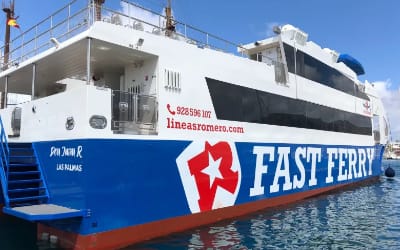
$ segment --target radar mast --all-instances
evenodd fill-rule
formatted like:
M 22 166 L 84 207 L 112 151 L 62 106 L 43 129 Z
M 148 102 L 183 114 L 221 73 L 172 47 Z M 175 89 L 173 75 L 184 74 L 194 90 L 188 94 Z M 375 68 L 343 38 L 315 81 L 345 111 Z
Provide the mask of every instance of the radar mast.
M 175 26 L 172 14 L 171 0 L 168 0 L 168 3 L 166 9 L 165 7 L 166 21 L 166 34 L 167 36 L 171 36 L 175 31 Z

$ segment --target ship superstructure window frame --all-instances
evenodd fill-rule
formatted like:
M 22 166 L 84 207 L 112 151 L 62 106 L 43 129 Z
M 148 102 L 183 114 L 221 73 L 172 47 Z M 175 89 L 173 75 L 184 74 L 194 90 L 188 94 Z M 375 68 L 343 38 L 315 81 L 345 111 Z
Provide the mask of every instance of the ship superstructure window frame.
M 289 72 L 313 81 L 335 89 L 351 95 L 365 100 L 369 100 L 368 96 L 364 92 L 360 91 L 354 81 L 350 79 L 342 73 L 336 69 L 324 63 L 302 51 L 290 45 L 283 43 L 284 51 L 285 51 L 287 67 Z
M 291 98 L 262 91 L 221 81 L 209 78 L 206 78 L 206 80 L 217 118 L 223 120 L 264 124 L 329 131 L 372 136 L 372 122 L 370 117 L 333 108 L 313 103 L 298 99 Z
M 252 60 L 269 65 L 274 67 L 275 79 L 276 83 L 287 85 L 288 81 L 288 72 L 284 48 L 282 40 L 280 40 L 266 45 L 261 45 L 257 42 L 255 43 L 257 47 L 254 48 L 249 51 L 248 52 L 249 59 Z

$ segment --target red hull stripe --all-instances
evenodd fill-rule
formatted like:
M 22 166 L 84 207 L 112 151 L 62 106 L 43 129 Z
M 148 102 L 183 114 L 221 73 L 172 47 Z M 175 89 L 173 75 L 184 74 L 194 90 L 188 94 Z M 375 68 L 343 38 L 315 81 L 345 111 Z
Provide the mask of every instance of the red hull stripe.
M 240 216 L 261 210 L 291 203 L 334 190 L 340 188 L 354 186 L 363 184 L 367 182 L 376 181 L 379 177 L 375 177 L 355 183 L 338 185 L 279 197 L 267 199 L 245 204 L 221 209 L 163 220 L 145 224 L 128 227 L 120 229 L 83 236 L 75 233 L 67 232 L 52 228 L 42 224 L 38 224 L 38 239 L 40 239 L 41 234 L 45 232 L 58 237 L 60 247 L 70 249 L 112 249 L 125 247 L 137 243 L 154 238 L 166 235 L 175 232 L 183 231 L 195 227 L 213 223 L 217 221 Z

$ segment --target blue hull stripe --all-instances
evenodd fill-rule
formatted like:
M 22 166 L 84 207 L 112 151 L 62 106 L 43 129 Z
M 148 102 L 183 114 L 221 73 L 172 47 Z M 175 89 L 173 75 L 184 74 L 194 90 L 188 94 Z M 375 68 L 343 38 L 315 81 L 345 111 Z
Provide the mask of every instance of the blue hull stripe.
M 117 229 L 195 213 L 196 201 L 194 206 L 190 204 L 191 189 L 185 187 L 177 160 L 192 142 L 188 141 L 88 139 L 77 140 L 41 142 L 34 143 L 39 160 L 42 166 L 50 197 L 49 203 L 80 210 L 88 210 L 92 216 L 72 221 L 68 225 L 51 221 L 47 225 L 60 229 L 84 235 Z M 233 144 L 235 148 L 240 167 L 239 182 L 233 186 L 237 188 L 233 205 L 238 205 L 269 198 L 364 180 L 381 174 L 382 146 L 367 147 L 283 144 L 251 143 L 238 142 Z M 222 177 L 217 174 L 211 180 L 215 181 Z M 183 160 L 184 164 L 191 163 Z M 207 173 L 203 168 L 202 173 Z

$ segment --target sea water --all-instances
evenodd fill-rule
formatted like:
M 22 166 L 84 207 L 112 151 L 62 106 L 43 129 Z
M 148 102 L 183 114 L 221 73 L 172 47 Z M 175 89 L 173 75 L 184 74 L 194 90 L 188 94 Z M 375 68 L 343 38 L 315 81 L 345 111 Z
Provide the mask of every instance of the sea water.
M 400 249 L 400 161 L 388 160 L 383 163 L 385 170 L 389 165 L 395 170 L 397 175 L 393 178 L 381 177 L 379 181 L 370 184 L 312 198 L 290 205 L 230 220 L 207 226 L 186 231 L 125 248 L 125 250 L 150 249 Z M 48 243 L 35 241 L 35 230 L 34 225 L 17 219 L 5 217 L 0 219 L 0 249 L 58 249 Z

